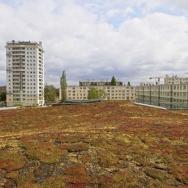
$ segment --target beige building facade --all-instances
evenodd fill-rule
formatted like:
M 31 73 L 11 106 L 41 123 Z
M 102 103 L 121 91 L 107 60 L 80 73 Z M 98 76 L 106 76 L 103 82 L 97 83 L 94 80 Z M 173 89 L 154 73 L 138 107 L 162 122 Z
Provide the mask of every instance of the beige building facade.
M 164 79 L 164 84 L 184 84 L 188 83 L 188 77 L 178 77 L 177 75 L 173 76 L 166 75 Z
M 156 85 L 150 84 L 146 83 L 148 84 L 143 84 L 141 85 L 136 87 L 136 102 L 142 103 L 159 106 L 171 109 L 187 109 L 188 107 L 188 83 L 176 84 L 164 84 Z
M 135 99 L 135 87 L 131 86 L 127 86 L 123 85 L 123 82 L 117 82 L 117 85 L 114 86 L 110 85 L 112 83 L 105 81 L 84 81 L 80 81 L 79 84 L 79 86 L 67 86 L 66 89 L 66 99 L 69 100 L 88 100 L 89 89 L 94 88 L 98 90 L 102 90 L 104 93 L 104 97 L 103 95 L 102 100 L 127 100 L 134 101 Z M 61 99 L 61 87 L 60 89 L 60 101 Z
M 135 99 L 135 88 L 131 86 L 68 86 L 67 89 L 67 99 L 70 100 L 87 100 L 88 98 L 88 93 L 90 89 L 91 88 L 93 87 L 99 90 L 103 90 L 105 94 L 103 99 L 106 100 L 129 100 L 134 101 Z

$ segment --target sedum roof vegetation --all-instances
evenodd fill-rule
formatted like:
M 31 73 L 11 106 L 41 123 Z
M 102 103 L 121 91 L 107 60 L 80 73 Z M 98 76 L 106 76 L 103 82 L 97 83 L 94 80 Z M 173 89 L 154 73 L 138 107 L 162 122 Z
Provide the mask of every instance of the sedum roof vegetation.
M 82 105 L 76 105 L 42 108 L 30 108 L 4 111 L 0 111 L 0 187 L 41 188 L 58 187 L 56 188 L 67 187 L 83 188 L 90 187 L 102 187 L 106 188 L 113 187 L 118 188 L 131 187 L 157 187 L 188 187 L 188 111 L 167 111 L 139 106 L 126 102 L 102 102 L 102 103 Z

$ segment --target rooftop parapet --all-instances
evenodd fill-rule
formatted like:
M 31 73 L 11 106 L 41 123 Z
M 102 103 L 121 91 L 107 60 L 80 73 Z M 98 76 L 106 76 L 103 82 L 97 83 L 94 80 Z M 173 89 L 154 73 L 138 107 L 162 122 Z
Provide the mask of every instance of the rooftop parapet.
M 13 40 L 9 42 L 7 42 L 6 46 L 11 45 L 37 45 L 41 47 L 42 47 L 42 42 L 41 41 L 37 42 L 33 41 L 17 41 Z

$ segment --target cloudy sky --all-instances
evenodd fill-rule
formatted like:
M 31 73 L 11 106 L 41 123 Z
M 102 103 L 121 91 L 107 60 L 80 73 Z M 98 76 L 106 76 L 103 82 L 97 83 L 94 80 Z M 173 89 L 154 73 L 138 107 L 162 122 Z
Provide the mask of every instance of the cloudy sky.
M 5 68 L 5 51 L 4 47 L 7 41 L 16 40 L 22 40 L 42 41 L 45 51 L 45 83 L 58 85 L 60 76 L 63 69 L 66 69 L 68 81 L 72 84 L 83 79 L 107 79 L 114 75 L 125 82 L 130 81 L 137 83 L 142 80 L 147 80 L 150 76 L 163 75 L 167 73 L 183 75 L 188 71 L 188 0 L 0 0 L 0 69 Z M 0 84 L 5 84 L 5 72 L 0 71 Z

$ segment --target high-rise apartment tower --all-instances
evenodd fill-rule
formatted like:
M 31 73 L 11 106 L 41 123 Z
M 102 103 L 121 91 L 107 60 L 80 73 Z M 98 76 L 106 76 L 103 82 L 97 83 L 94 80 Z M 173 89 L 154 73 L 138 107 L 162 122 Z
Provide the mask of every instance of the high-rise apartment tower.
M 7 80 L 7 88 L 6 86 L 7 94 L 7 106 L 42 106 L 44 103 L 44 59 L 43 55 L 44 53 L 42 43 L 33 42 L 29 41 L 27 42 L 14 41 L 10 42 L 7 42 L 6 47 L 6 58 Z

